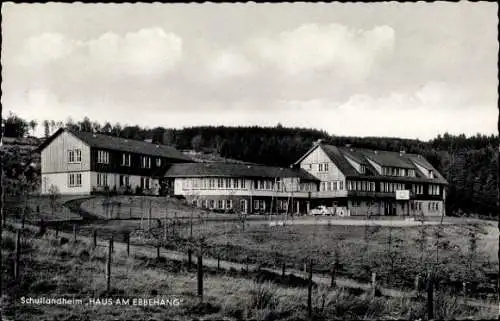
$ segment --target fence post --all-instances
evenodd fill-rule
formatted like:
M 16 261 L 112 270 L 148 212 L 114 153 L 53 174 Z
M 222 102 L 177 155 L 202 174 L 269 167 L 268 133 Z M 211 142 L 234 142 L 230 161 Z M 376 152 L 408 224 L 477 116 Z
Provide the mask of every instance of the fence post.
M 167 210 L 165 210 L 164 224 L 163 237 L 164 242 L 166 242 L 167 238 Z
M 58 238 L 59 234 L 59 226 L 57 223 L 55 226 L 55 237 Z
M 157 261 L 160 257 L 160 246 L 159 242 L 156 246 L 156 255 Z
M 284 278 L 286 273 L 286 262 L 283 262 L 282 265 L 282 278 Z
M 192 264 L 192 250 L 190 247 L 188 250 L 188 269 L 190 269 Z
M 15 255 L 14 270 L 14 279 L 18 279 L 19 278 L 20 270 L 20 265 L 21 245 L 21 230 L 17 230 L 16 235 Z
M 112 236 L 109 240 L 109 244 L 108 249 L 106 264 L 106 272 L 107 292 L 109 292 L 111 288 L 111 264 L 112 258 L 113 242 L 113 238 Z
M 246 273 L 249 273 L 249 256 L 247 256 L 246 259 Z
M 76 224 L 73 224 L 73 241 L 76 242 L 77 240 Z
M 371 282 L 372 284 L 371 283 L 372 289 L 371 289 L 372 291 L 372 297 L 376 297 L 377 287 L 376 272 L 372 272 Z
M 307 262 L 304 262 L 304 266 L 303 269 L 305 277 L 303 278 L 307 279 L 308 276 L 307 271 Z
M 312 269 L 313 263 L 311 258 L 309 264 L 308 289 L 308 297 L 307 301 L 308 309 L 308 316 L 311 317 L 312 315 Z
M 152 230 L 151 229 L 151 223 L 152 209 L 152 205 L 150 204 L 148 216 L 148 231 Z
M 113 235 L 111 235 L 110 240 L 111 251 L 114 252 L 114 239 Z
M 198 296 L 200 297 L 200 301 L 203 301 L 203 266 L 202 259 L 202 255 L 201 251 L 197 258 L 198 268 L 197 274 L 198 278 Z
M 334 288 L 336 284 L 335 283 L 336 272 L 336 268 L 335 264 L 332 264 L 331 269 L 331 285 L 330 283 L 331 288 Z
M 97 246 L 97 231 L 95 228 L 93 231 L 93 247 L 96 248 Z
M 434 277 L 432 275 L 429 271 L 427 274 L 427 310 L 428 320 L 430 320 L 434 318 L 433 296 L 433 282 L 432 278 Z
M 126 244 L 127 242 L 126 246 L 127 256 L 130 256 L 130 234 L 132 233 L 128 232 L 127 231 L 126 238 Z
M 220 255 L 218 255 L 217 262 L 217 270 L 220 271 Z
M 132 209 L 130 206 L 129 211 L 129 218 L 132 218 Z

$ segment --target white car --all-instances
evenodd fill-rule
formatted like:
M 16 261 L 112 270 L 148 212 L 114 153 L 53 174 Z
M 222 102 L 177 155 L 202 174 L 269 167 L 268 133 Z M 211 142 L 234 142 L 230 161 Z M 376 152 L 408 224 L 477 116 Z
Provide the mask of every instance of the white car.
M 318 206 L 310 210 L 308 214 L 311 215 L 315 216 L 318 215 L 324 215 L 322 216 L 329 215 L 334 215 L 334 210 L 332 207 L 328 207 L 321 205 L 322 206 Z

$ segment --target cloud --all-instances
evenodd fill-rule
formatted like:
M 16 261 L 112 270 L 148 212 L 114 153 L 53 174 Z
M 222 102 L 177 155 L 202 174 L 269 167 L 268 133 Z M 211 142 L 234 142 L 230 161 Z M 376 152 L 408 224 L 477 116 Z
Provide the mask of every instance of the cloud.
M 120 35 L 110 32 L 105 33 L 97 38 L 84 41 L 69 39 L 60 34 L 54 33 L 46 33 L 39 36 L 29 38 L 26 42 L 20 60 L 23 65 L 30 66 L 40 66 L 46 64 L 61 62 L 62 58 L 71 60 L 63 63 L 72 66 L 82 66 L 86 69 L 103 73 L 110 73 L 116 75 L 158 75 L 172 70 L 182 59 L 182 39 L 174 33 L 166 33 L 162 28 L 148 28 Z
M 225 49 L 226 50 L 221 50 L 212 55 L 209 60 L 206 61 L 207 65 L 209 71 L 211 76 L 217 78 L 229 78 L 246 76 L 251 74 L 256 71 L 255 66 L 241 53 L 235 50 Z
M 250 45 L 261 59 L 276 66 L 287 74 L 296 75 L 326 69 L 336 73 L 341 77 L 347 77 L 353 80 L 360 80 L 365 78 L 369 75 L 372 68 L 378 61 L 391 55 L 394 47 L 395 33 L 390 26 L 378 26 L 371 30 L 351 29 L 343 25 L 333 23 L 324 25 L 314 24 L 306 24 L 290 31 L 283 32 L 273 37 L 263 37 L 252 40 Z

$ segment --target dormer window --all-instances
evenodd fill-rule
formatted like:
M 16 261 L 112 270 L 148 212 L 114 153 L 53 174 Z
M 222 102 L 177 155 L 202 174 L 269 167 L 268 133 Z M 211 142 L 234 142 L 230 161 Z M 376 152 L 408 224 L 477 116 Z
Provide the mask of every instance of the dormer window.
M 156 165 L 157 167 L 161 167 L 161 162 L 162 164 L 161 160 L 162 159 L 158 157 L 156 160 Z
M 432 179 L 434 178 L 434 174 L 432 170 L 429 170 L 428 173 L 428 177 Z
M 361 174 L 365 174 L 366 172 L 366 166 L 365 165 L 361 165 L 360 168 L 360 172 Z

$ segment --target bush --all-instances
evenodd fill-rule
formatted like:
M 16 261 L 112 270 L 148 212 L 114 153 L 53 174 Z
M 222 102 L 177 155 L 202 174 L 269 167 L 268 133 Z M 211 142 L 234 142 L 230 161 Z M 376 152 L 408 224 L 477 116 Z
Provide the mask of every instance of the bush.
M 135 195 L 141 195 L 143 194 L 143 190 L 140 186 L 136 186 L 135 191 Z

